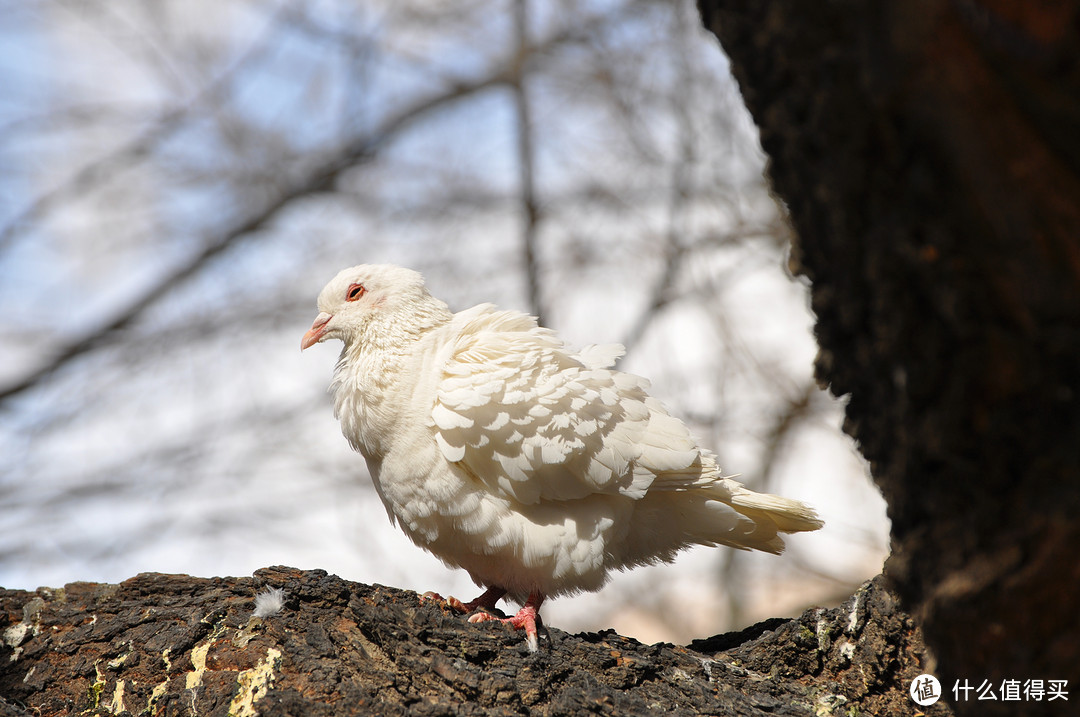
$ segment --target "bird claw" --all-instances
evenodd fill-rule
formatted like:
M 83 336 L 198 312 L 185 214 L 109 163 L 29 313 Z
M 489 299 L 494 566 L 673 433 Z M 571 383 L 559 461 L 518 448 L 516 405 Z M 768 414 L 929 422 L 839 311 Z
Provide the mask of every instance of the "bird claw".
M 428 591 L 420 595 L 420 602 L 423 603 L 429 601 L 441 602 L 451 609 L 464 614 L 471 611 L 468 606 L 455 597 L 451 596 L 444 598 L 438 593 L 432 591 Z
M 451 609 L 464 614 L 473 613 L 466 619 L 472 624 L 493 621 L 497 621 L 511 626 L 516 629 L 525 631 L 529 652 L 538 652 L 538 636 L 537 625 L 539 607 L 543 600 L 543 596 L 538 594 L 531 595 L 525 605 L 512 617 L 503 617 L 501 612 L 494 606 L 507 592 L 500 588 L 488 588 L 482 595 L 468 603 L 463 603 L 453 596 L 445 598 L 431 590 L 419 596 L 421 603 L 431 600 L 443 603 Z
M 510 625 L 515 629 L 524 630 L 526 634 L 526 641 L 530 652 L 538 652 L 538 634 L 536 621 L 538 616 L 537 608 L 530 604 L 526 604 L 513 617 L 501 618 L 486 612 L 478 612 L 468 617 L 468 622 L 475 624 L 486 622 L 495 621 Z

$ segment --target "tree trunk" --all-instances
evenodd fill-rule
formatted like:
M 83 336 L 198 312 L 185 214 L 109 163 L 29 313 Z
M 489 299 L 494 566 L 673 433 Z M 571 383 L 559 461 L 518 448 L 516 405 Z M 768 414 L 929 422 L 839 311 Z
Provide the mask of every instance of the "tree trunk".
M 798 233 L 795 265 L 812 280 L 819 343 L 818 376 L 839 395 L 850 394 L 846 429 L 859 443 L 889 504 L 894 546 L 885 573 L 924 630 L 948 697 L 956 680 L 976 686 L 988 679 L 996 694 L 1005 680 L 1067 680 L 1074 689 L 1080 682 L 1080 521 L 1080 103 L 1080 13 L 1076 2 L 1023 2 L 1019 0 L 926 0 L 896 3 L 699 0 L 705 23 L 722 41 L 771 161 L 770 175 Z M 957 702 L 958 712 L 1017 713 L 1017 703 L 976 701 L 974 692 Z M 1021 712 L 1065 714 L 1069 703 L 1027 700 Z
M 253 578 L 204 579 L 146 573 L 118 585 L 80 583 L 35 592 L 0 591 L 0 716 L 85 714 L 220 715 L 634 715 L 649 712 L 679 715 L 742 715 L 899 714 L 911 711 L 904 686 L 924 670 L 920 633 L 878 581 L 865 584 L 846 604 L 835 610 L 812 610 L 795 620 L 772 619 L 744 631 L 698 641 L 686 647 L 644 645 L 610 631 L 570 636 L 554 628 L 542 634 L 539 653 L 529 653 L 521 634 L 497 622 L 475 625 L 436 602 L 421 603 L 416 593 L 348 582 L 324 572 L 277 568 L 260 569 Z M 284 590 L 283 608 L 274 615 L 253 617 L 254 595 L 267 585 Z M 941 702 L 926 714 L 949 715 Z
M 859 441 L 891 509 L 894 546 L 885 574 L 925 630 L 938 664 L 925 664 L 918 632 L 878 580 L 868 584 L 843 606 L 680 647 L 643 645 L 611 633 L 570 636 L 553 629 L 537 654 L 528 654 L 519 635 L 498 624 L 474 625 L 436 605 L 420 606 L 414 593 L 348 583 L 322 573 L 273 568 L 239 580 L 143 575 L 117 586 L 78 584 L 55 590 L 0 592 L 0 715 L 89 713 L 214 714 L 633 714 L 656 708 L 679 714 L 913 713 L 905 686 L 920 672 L 935 671 L 950 698 L 952 684 L 991 684 L 998 701 L 957 700 L 958 712 L 1065 714 L 1072 702 L 1004 702 L 999 691 L 1006 680 L 1080 681 L 1080 558 L 1080 245 L 1080 14 L 1075 3 L 945 0 L 891 3 L 700 0 L 706 24 L 720 36 L 761 131 L 776 191 L 786 202 L 799 237 L 795 263 L 813 282 L 821 379 L 849 398 L 847 430 Z M 252 596 L 265 583 L 286 590 L 284 611 L 251 619 Z M 949 713 L 940 702 L 925 713 Z

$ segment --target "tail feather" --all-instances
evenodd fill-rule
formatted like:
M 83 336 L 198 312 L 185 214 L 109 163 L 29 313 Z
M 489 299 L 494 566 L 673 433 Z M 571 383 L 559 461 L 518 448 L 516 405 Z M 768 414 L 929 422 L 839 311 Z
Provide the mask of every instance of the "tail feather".
M 634 504 L 633 518 L 613 555 L 620 568 L 671 560 L 678 551 L 693 545 L 723 545 L 744 550 L 756 550 L 777 554 L 783 552 L 785 545 L 780 534 L 817 530 L 824 525 L 811 507 L 801 502 L 774 495 L 754 492 L 727 477 L 683 491 L 652 490 Z
M 760 517 L 773 522 L 779 532 L 791 533 L 818 530 L 824 526 L 824 522 L 820 520 L 813 508 L 799 501 L 770 494 L 756 493 L 740 485 L 732 493 L 730 503 L 736 510 L 753 519 Z

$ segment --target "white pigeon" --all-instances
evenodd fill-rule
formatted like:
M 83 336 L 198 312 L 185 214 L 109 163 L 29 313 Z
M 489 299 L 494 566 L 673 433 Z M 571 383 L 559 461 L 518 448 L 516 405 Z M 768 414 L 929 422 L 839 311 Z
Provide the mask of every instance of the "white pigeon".
M 547 597 L 601 589 L 612 570 L 671 560 L 678 551 L 693 545 L 722 545 L 780 553 L 785 546 L 778 534 L 814 530 L 823 526 L 812 508 L 798 501 L 752 491 L 721 473 L 713 454 L 697 445 L 685 425 L 648 394 L 648 380 L 611 368 L 624 349 L 619 345 L 589 346 L 576 353 L 532 317 L 484 304 L 456 313 L 428 293 L 419 272 L 388 265 L 361 265 L 341 271 L 318 295 L 318 317 L 302 338 L 301 350 L 331 338 L 345 343 L 332 378 L 336 414 L 348 443 L 365 457 L 374 485 L 391 519 L 417 544 L 451 566 L 463 568 L 487 591 L 472 602 L 447 601 L 461 611 L 490 610 L 505 595 L 525 602 L 518 614 L 503 621 L 526 631 L 529 647 L 536 650 L 538 609 Z M 499 619 L 480 611 L 470 621 Z

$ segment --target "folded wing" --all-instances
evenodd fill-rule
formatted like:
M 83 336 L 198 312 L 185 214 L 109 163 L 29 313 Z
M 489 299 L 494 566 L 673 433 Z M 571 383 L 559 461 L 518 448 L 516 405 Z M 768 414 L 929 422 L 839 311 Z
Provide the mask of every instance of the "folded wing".
M 647 380 L 608 368 L 623 353 L 620 346 L 589 347 L 578 354 L 571 353 L 551 331 L 537 327 L 532 317 L 482 306 L 459 315 L 454 345 L 443 369 L 430 419 L 442 455 L 492 492 L 525 505 L 544 500 L 574 500 L 594 494 L 620 494 L 639 500 L 650 490 L 683 490 L 716 481 L 718 477 L 714 460 L 698 450 L 686 427 L 646 393 Z

